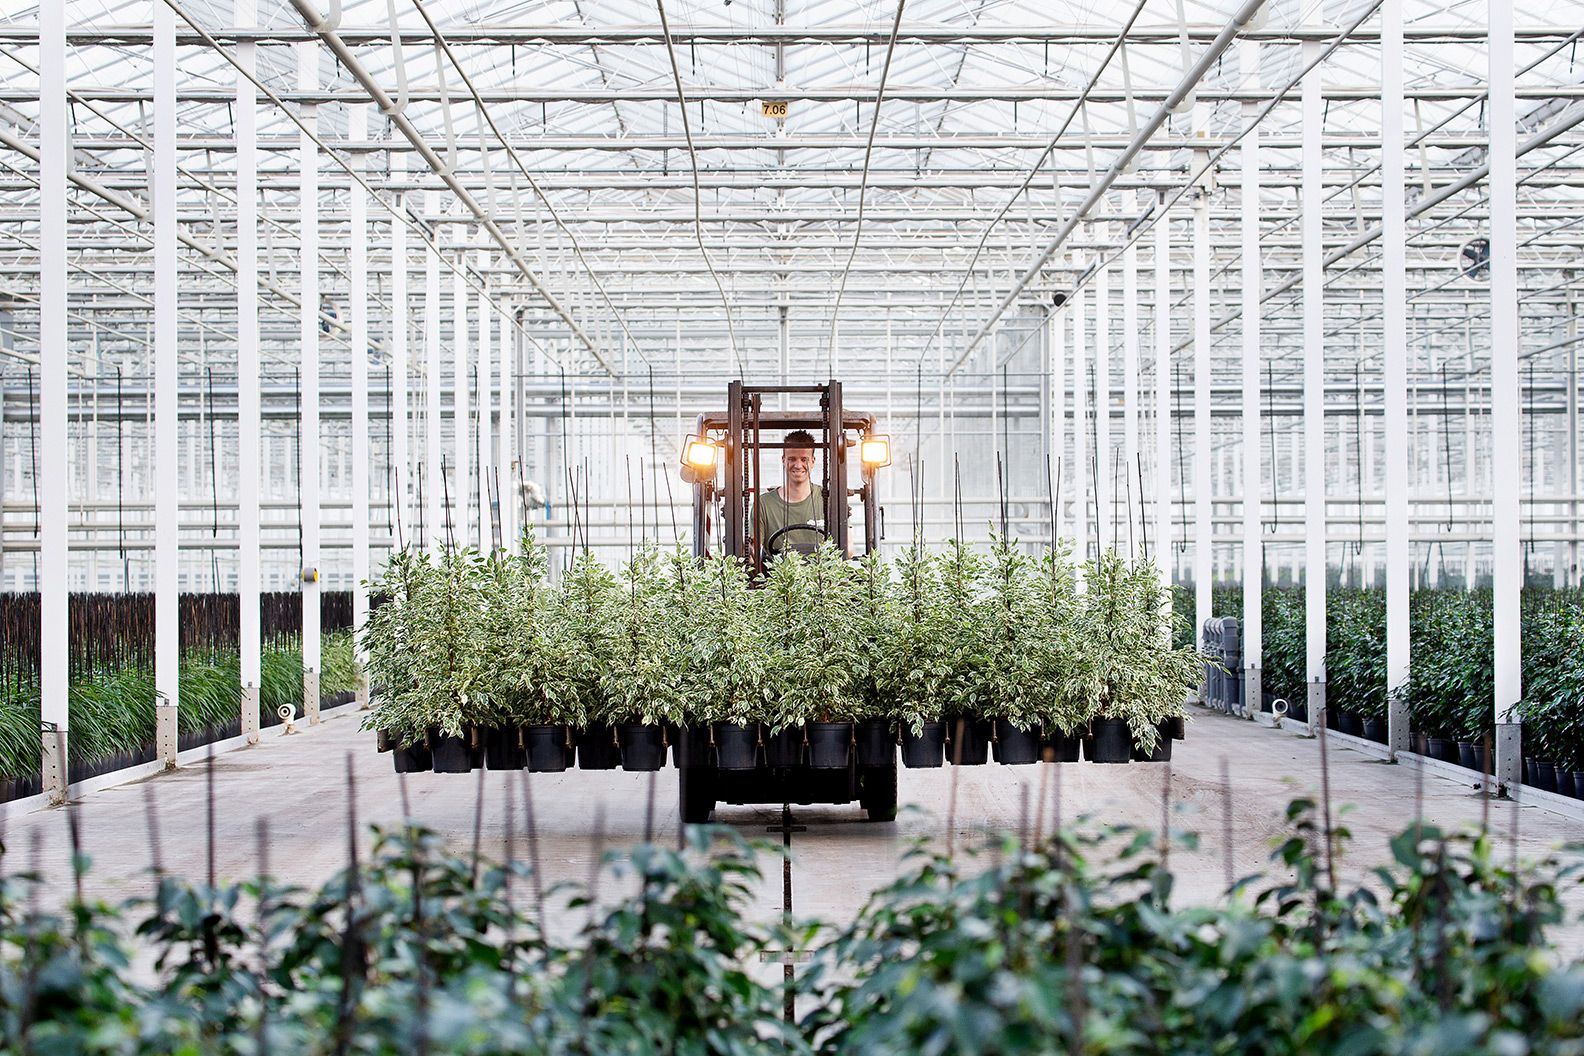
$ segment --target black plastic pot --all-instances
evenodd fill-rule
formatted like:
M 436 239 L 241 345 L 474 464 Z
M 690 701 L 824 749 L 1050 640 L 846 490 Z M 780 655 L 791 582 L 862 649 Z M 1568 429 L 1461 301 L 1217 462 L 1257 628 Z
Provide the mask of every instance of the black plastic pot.
M 718 723 L 713 727 L 718 767 L 723 770 L 754 770 L 757 760 L 758 724 L 743 725 L 730 723 Z
M 674 730 L 672 737 L 673 761 L 678 768 L 710 766 L 713 760 L 710 732 L 709 727 L 693 728 L 681 727 Z
M 1522 783 L 1531 787 L 1537 787 L 1538 783 L 1537 760 L 1531 757 L 1525 757 L 1522 761 Z
M 1584 800 L 1584 770 L 1571 771 L 1573 786 L 1572 794 L 1574 798 Z
M 1132 749 L 1131 756 L 1133 761 L 1144 762 L 1165 762 L 1170 760 L 1172 756 L 1172 743 L 1171 738 L 1167 736 L 1164 721 L 1157 726 L 1157 735 L 1154 747 L 1147 751 L 1133 738 L 1130 729 L 1129 734 Z
M 568 729 L 564 726 L 534 725 L 523 728 L 524 752 L 527 768 L 533 772 L 561 772 L 566 770 L 571 762 L 572 751 L 568 744 Z
M 1077 733 L 1067 734 L 1052 726 L 1047 728 L 1042 745 L 1042 755 L 1048 762 L 1076 762 L 1080 760 L 1081 754 L 1082 739 Z
M 850 722 L 813 722 L 808 724 L 807 731 L 809 750 L 809 765 L 816 769 L 845 769 L 849 764 L 853 739 L 854 724 Z
M 472 731 L 467 731 L 461 736 L 450 736 L 431 731 L 430 735 L 433 769 L 436 773 L 469 773 L 475 768 L 475 752 L 470 743 Z
M 855 729 L 855 743 L 858 766 L 869 768 L 894 766 L 896 761 L 896 738 L 891 724 L 885 720 L 864 720 L 857 723 Z
M 770 767 L 794 767 L 803 765 L 805 730 L 801 724 L 784 728 L 773 733 L 766 730 L 763 738 L 765 753 L 766 765 Z
M 1297 722 L 1307 722 L 1309 718 L 1307 704 L 1306 700 L 1297 702 L 1289 702 L 1287 713 L 1287 718 Z
M 1130 762 L 1133 748 L 1131 735 L 1125 720 L 1110 718 L 1098 718 L 1092 724 L 1092 734 L 1083 741 L 1084 755 L 1089 761 L 1097 763 L 1125 763 Z
M 1546 792 L 1556 792 L 1557 786 L 1555 766 L 1551 761 L 1541 760 L 1536 763 L 1537 777 L 1534 787 Z
M 1424 757 L 1429 757 L 1428 737 L 1421 733 L 1415 733 L 1411 735 L 1411 749 L 1414 753 Z
M 578 768 L 584 770 L 609 770 L 618 768 L 621 764 L 621 754 L 611 727 L 601 724 L 587 727 L 576 732 L 575 739 Z
M 948 721 L 946 725 L 951 742 L 946 754 L 948 760 L 957 765 L 983 765 L 989 760 L 989 744 L 991 737 L 991 723 L 984 719 L 960 717 Z
M 484 745 L 486 764 L 489 770 L 519 770 L 524 767 L 526 760 L 526 752 L 522 744 L 520 729 L 514 726 L 480 728 L 480 732 Z
M 1370 741 L 1383 744 L 1387 743 L 1387 724 L 1385 720 L 1371 718 L 1363 719 L 1363 736 Z
M 936 768 L 943 765 L 944 754 L 945 722 L 923 722 L 920 734 L 915 735 L 907 724 L 903 725 L 901 735 L 903 765 L 909 768 Z
M 1186 718 L 1180 715 L 1170 717 L 1162 721 L 1162 731 L 1173 740 L 1186 740 Z
M 1358 736 L 1363 736 L 1363 724 L 1361 718 L 1351 711 L 1339 709 L 1337 713 L 1337 730 L 1345 735 Z
M 1037 762 L 1040 757 L 1041 739 L 1038 727 L 1032 730 L 1022 730 L 1006 719 L 997 719 L 994 724 L 995 734 L 993 750 L 996 761 L 1006 765 L 1025 765 Z
M 1458 746 L 1452 738 L 1428 737 L 1429 756 L 1437 760 L 1452 763 L 1459 763 Z
M 420 740 L 410 747 L 393 749 L 394 768 L 397 773 L 429 772 L 432 768 L 432 758 L 430 749 L 424 741 Z
M 1486 769 L 1486 750 L 1484 744 L 1477 742 L 1457 741 L 1458 762 L 1462 767 L 1483 773 Z
M 634 723 L 618 724 L 616 728 L 621 755 L 621 766 L 624 771 L 651 772 L 661 769 L 665 761 L 665 742 L 664 729 L 658 725 Z

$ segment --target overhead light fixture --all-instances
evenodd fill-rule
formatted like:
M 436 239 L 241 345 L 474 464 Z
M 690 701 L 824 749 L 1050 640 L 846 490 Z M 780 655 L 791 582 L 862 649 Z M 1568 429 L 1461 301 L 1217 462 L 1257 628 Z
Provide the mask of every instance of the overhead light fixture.
M 891 462 L 891 454 L 889 437 L 885 435 L 867 435 L 860 441 L 860 458 L 863 465 L 868 468 L 873 469 L 888 466 Z

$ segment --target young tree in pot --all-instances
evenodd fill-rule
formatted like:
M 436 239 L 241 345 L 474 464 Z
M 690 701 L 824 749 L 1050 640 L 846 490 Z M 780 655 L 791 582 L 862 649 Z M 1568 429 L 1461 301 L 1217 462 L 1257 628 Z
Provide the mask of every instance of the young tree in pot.
M 944 684 L 950 670 L 950 656 L 944 637 L 940 611 L 943 606 L 933 558 L 917 540 L 898 558 L 891 628 L 875 658 L 873 678 L 900 729 L 904 765 L 911 767 L 941 767 L 944 755 L 945 724 L 942 719 Z
M 809 764 L 816 769 L 844 769 L 849 765 L 856 721 L 865 705 L 857 687 L 860 662 L 854 636 L 856 609 L 856 584 L 840 553 L 827 541 L 806 562 L 803 571 L 807 600 L 801 617 L 796 650 L 801 660 L 786 682 L 792 693 L 791 709 L 805 718 L 809 751 Z
M 809 659 L 807 614 L 812 602 L 803 556 L 794 550 L 778 554 L 769 569 L 760 592 L 763 632 L 769 646 L 769 708 L 763 733 L 766 762 L 770 767 L 795 767 L 803 763 L 809 700 L 804 691 L 807 674 L 805 666 Z
M 535 539 L 531 527 L 524 530 L 521 555 L 496 552 L 485 562 L 483 629 L 474 655 L 475 671 L 472 680 L 479 696 L 486 700 L 486 760 L 491 769 L 527 768 L 539 772 L 565 771 L 572 759 L 571 729 L 583 726 L 585 716 L 564 684 L 564 665 L 549 599 L 547 554 Z
M 1134 748 L 1146 756 L 1169 752 L 1170 740 L 1161 736 L 1161 724 L 1168 718 L 1182 713 L 1187 692 L 1201 680 L 1204 658 L 1192 649 L 1165 646 L 1164 596 L 1155 567 L 1146 560 L 1131 565 L 1114 550 L 1108 550 L 1089 565 L 1084 597 L 1087 635 L 1093 649 L 1099 680 L 1098 716 L 1094 722 L 1094 762 L 1128 762 Z
M 887 701 L 876 679 L 888 649 L 895 619 L 890 569 L 878 553 L 869 553 L 855 566 L 848 566 L 853 583 L 853 686 L 857 701 L 854 734 L 857 762 L 860 767 L 893 767 L 896 760 L 896 735 Z
M 1003 764 L 1031 764 L 1039 760 L 1041 750 L 1042 716 L 1046 706 L 1042 682 L 1049 646 L 1046 638 L 1050 630 L 1041 605 L 1038 586 L 1028 557 L 1006 535 L 993 535 L 988 579 L 989 591 L 981 603 L 979 623 L 983 633 L 983 650 L 976 695 L 984 704 L 994 723 L 994 755 Z
M 666 663 L 664 630 L 668 612 L 665 606 L 666 593 L 657 552 L 647 546 L 632 557 L 622 570 L 610 661 L 602 672 L 603 719 L 616 730 L 622 754 L 622 768 L 631 771 L 656 771 L 664 764 L 666 726 L 678 721 L 674 675 Z
M 1034 682 L 1042 699 L 1039 715 L 1044 727 L 1043 750 L 1051 762 L 1077 761 L 1080 757 L 1080 747 L 1098 708 L 1099 686 L 1093 651 L 1086 646 L 1082 606 L 1070 554 L 1070 544 L 1065 539 L 1048 548 L 1041 562 L 1037 579 L 1039 614 L 1042 627 L 1036 634 L 1040 642 L 1038 676 Z
M 739 559 L 722 554 L 707 560 L 702 570 L 696 633 L 689 669 L 697 674 L 692 683 L 696 688 L 694 724 L 711 723 L 719 767 L 724 770 L 753 769 L 757 761 L 761 722 L 766 718 L 769 657 L 762 622 L 758 592 L 751 590 L 746 568 Z
M 579 769 L 591 770 L 615 769 L 621 762 L 614 729 L 608 724 L 609 709 L 606 698 L 607 678 L 614 662 L 621 590 L 611 571 L 587 550 L 583 550 L 564 573 L 549 611 L 561 666 L 561 679 L 568 705 L 584 718 L 581 728 L 574 731 Z
M 370 585 L 372 591 L 385 597 L 385 602 L 371 609 L 360 638 L 367 657 L 368 678 L 374 691 L 371 711 L 363 718 L 362 727 L 376 731 L 382 746 L 392 748 L 396 772 L 428 771 L 432 765 L 428 737 L 429 718 L 421 680 L 424 625 L 430 616 L 422 600 L 428 589 L 424 580 L 435 572 L 423 554 L 407 547 L 391 553 L 382 576 Z
M 428 670 L 419 675 L 432 709 L 429 732 L 435 772 L 464 773 L 484 763 L 477 730 L 478 708 L 471 681 L 474 669 L 471 659 L 482 613 L 481 568 L 477 552 L 470 548 L 450 548 L 441 555 L 437 574 L 431 581 L 433 589 L 419 601 L 436 615 L 432 630 L 421 635 L 428 641 L 419 652 L 428 658 Z
M 709 603 L 707 577 L 699 563 L 687 549 L 679 544 L 664 558 L 661 571 L 666 617 L 661 626 L 662 647 L 666 668 L 672 676 L 673 705 L 677 718 L 673 747 L 674 762 L 679 767 L 700 767 L 713 765 L 715 761 L 712 727 L 716 711 L 701 671 L 705 612 Z
M 986 562 L 976 551 L 959 540 L 952 540 L 939 564 L 941 605 L 936 609 L 946 658 L 945 693 L 948 743 L 947 759 L 957 765 L 982 765 L 988 760 L 992 726 L 986 707 L 991 704 L 981 696 L 986 630 L 982 624 L 981 597 Z

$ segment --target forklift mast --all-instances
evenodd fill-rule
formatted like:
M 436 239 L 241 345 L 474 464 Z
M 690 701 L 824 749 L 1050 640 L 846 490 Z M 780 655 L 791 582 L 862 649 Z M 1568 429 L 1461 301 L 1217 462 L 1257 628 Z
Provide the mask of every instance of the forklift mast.
M 723 551 L 761 569 L 764 540 L 757 539 L 755 505 L 765 489 L 761 454 L 766 451 L 779 452 L 787 446 L 782 438 L 768 439 L 762 434 L 806 430 L 814 436 L 816 448 L 823 454 L 821 483 L 825 501 L 824 526 L 830 540 L 842 554 L 851 550 L 848 500 L 858 496 L 863 512 L 863 554 L 879 547 L 880 516 L 875 485 L 875 467 L 860 461 L 860 487 L 849 489 L 848 451 L 863 438 L 873 434 L 875 416 L 848 412 L 843 408 L 841 383 L 833 380 L 824 384 L 795 386 L 753 385 L 730 381 L 725 412 L 700 415 L 696 435 L 709 438 L 721 448 L 723 470 L 718 481 L 712 476 L 694 480 L 694 554 L 708 557 L 715 500 L 723 500 Z M 818 410 L 781 410 L 765 407 L 765 396 L 818 397 Z

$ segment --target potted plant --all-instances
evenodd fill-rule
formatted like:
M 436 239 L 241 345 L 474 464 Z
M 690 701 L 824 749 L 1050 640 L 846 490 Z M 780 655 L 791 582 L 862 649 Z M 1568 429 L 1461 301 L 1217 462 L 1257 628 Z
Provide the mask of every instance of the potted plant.
M 847 769 L 853 749 L 855 721 L 864 711 L 864 702 L 858 688 L 860 662 L 854 636 L 857 607 L 855 583 L 835 545 L 825 542 L 806 562 L 802 573 L 808 599 L 799 619 L 796 649 L 801 659 L 786 683 L 791 692 L 789 710 L 804 717 L 810 767 L 817 769 Z
M 676 722 L 671 738 L 675 764 L 679 767 L 700 767 L 714 765 L 714 748 L 711 727 L 714 715 L 706 684 L 701 675 L 702 660 L 701 641 L 705 633 L 705 612 L 708 603 L 706 577 L 699 563 L 687 549 L 678 544 L 665 558 L 661 573 L 663 580 L 663 606 L 667 615 L 661 626 L 662 649 L 667 670 L 671 673 L 673 706 Z
M 666 663 L 664 630 L 668 614 L 665 604 L 665 591 L 657 551 L 646 546 L 629 559 L 621 571 L 608 661 L 601 673 L 602 719 L 616 731 L 623 769 L 631 771 L 656 771 L 665 763 L 666 723 L 676 723 L 674 678 Z
M 768 647 L 769 706 L 762 735 L 766 764 L 772 767 L 791 767 L 803 764 L 808 713 L 804 710 L 807 701 L 801 690 L 807 677 L 804 666 L 808 660 L 805 617 L 812 600 L 801 553 L 788 550 L 776 556 L 769 566 L 758 596 L 763 613 L 761 625 Z
M 1130 564 L 1114 550 L 1107 550 L 1088 566 L 1084 599 L 1085 635 L 1093 650 L 1099 685 L 1097 712 L 1085 752 L 1093 762 L 1128 762 L 1135 750 L 1146 758 L 1169 758 L 1170 739 L 1161 735 L 1166 718 L 1182 714 L 1185 696 L 1202 679 L 1203 657 L 1192 649 L 1167 647 L 1163 612 L 1165 599 L 1155 567 L 1146 560 Z
M 889 609 L 894 617 L 884 651 L 876 657 L 873 679 L 879 692 L 883 695 L 899 728 L 904 765 L 913 768 L 942 766 L 944 755 L 945 724 L 942 720 L 944 685 L 950 659 L 940 611 L 943 606 L 933 560 L 921 543 L 915 540 L 898 558 L 894 600 Z
M 1078 762 L 1082 740 L 1087 734 L 1100 696 L 1093 651 L 1085 647 L 1082 608 L 1070 555 L 1070 544 L 1063 540 L 1048 548 L 1041 562 L 1037 581 L 1040 626 L 1036 633 L 1041 646 L 1035 683 L 1042 698 L 1037 710 L 1044 729 L 1041 749 L 1044 757 L 1053 762 Z
M 761 721 L 765 718 L 769 658 L 757 592 L 751 590 L 747 571 L 741 560 L 724 554 L 708 559 L 702 570 L 697 633 L 693 645 L 695 679 L 691 681 L 695 709 L 688 721 L 690 726 L 711 725 L 717 764 L 723 770 L 753 769 L 757 762 Z
M 992 727 L 981 692 L 984 665 L 980 594 L 985 568 L 984 559 L 960 540 L 953 540 L 939 563 L 940 604 L 937 608 L 938 632 L 945 657 L 946 730 L 950 742 L 946 757 L 956 765 L 982 765 L 988 761 Z
M 1048 636 L 1052 628 L 1040 603 L 1039 586 L 1032 573 L 1031 562 L 1007 536 L 997 534 L 992 539 L 988 594 L 980 605 L 983 648 L 976 693 L 992 716 L 994 757 L 1003 764 L 1032 764 L 1041 756 L 1042 713 L 1046 704 L 1042 683 L 1050 647 Z
M 854 674 L 853 687 L 856 698 L 854 737 L 857 765 L 868 768 L 891 767 L 895 765 L 897 737 L 886 700 L 877 679 L 890 649 L 895 616 L 892 595 L 893 588 L 889 568 L 876 551 L 864 556 L 848 573 L 853 581 L 853 652 Z
M 622 763 L 614 729 L 610 726 L 606 694 L 609 674 L 617 647 L 616 628 L 622 592 L 614 576 L 606 566 L 585 549 L 577 555 L 562 576 L 551 609 L 563 690 L 569 707 L 583 719 L 580 727 L 574 731 L 578 767 L 587 770 L 615 769 Z
M 371 590 L 386 600 L 372 607 L 361 633 L 361 643 L 367 657 L 368 675 L 373 692 L 373 705 L 361 725 L 376 732 L 381 745 L 392 750 L 395 770 L 399 773 L 431 770 L 432 758 L 428 741 L 429 716 L 423 695 L 421 642 L 428 631 L 425 618 L 432 616 L 421 602 L 427 590 L 424 579 L 434 573 L 423 553 L 406 547 L 391 553 L 382 576 L 370 584 Z

